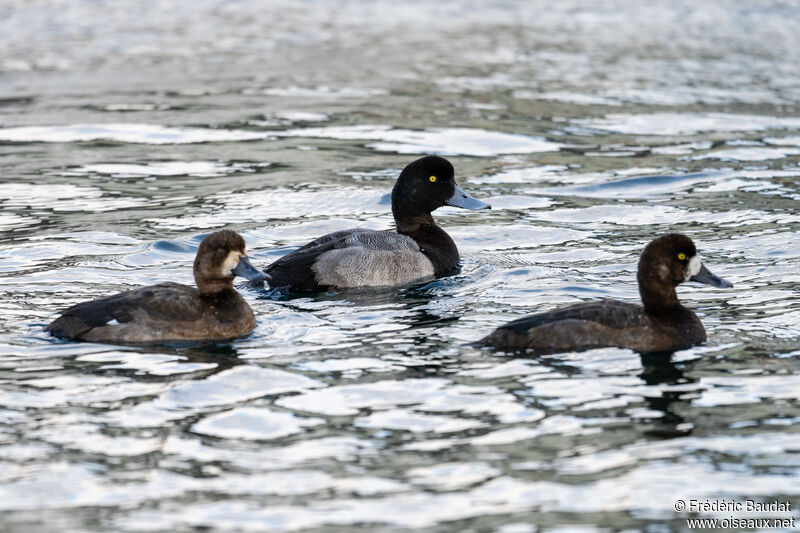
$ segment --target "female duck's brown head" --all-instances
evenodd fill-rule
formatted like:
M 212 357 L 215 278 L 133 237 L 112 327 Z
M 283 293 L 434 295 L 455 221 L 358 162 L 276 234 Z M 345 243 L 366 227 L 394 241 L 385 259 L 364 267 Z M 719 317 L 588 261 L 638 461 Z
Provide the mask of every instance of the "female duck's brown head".
M 693 241 L 687 236 L 675 233 L 670 233 L 657 238 L 647 245 L 640 258 L 637 277 L 640 292 L 645 308 L 651 311 L 661 308 L 667 308 L 679 305 L 674 287 L 686 281 L 694 281 L 722 288 L 732 287 L 731 283 L 712 274 L 702 263 Z
M 213 233 L 205 237 L 199 247 L 194 263 L 194 275 L 197 286 L 202 294 L 212 294 L 228 289 L 232 289 L 234 277 L 240 276 L 252 281 L 263 280 L 269 278 L 266 274 L 253 267 L 246 254 L 244 238 L 232 230 L 221 230 Z

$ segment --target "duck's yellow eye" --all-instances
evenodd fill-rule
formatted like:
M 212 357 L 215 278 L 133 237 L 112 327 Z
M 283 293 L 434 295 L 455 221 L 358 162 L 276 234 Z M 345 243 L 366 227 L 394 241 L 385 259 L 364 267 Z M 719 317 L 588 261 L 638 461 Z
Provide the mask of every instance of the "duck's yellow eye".
M 677 257 L 678 257 L 678 259 L 682 261 L 686 259 L 686 255 L 683 253 L 679 253 Z
M 437 177 L 435 176 L 431 176 L 430 175 L 429 180 L 431 183 L 435 183 L 437 181 Z

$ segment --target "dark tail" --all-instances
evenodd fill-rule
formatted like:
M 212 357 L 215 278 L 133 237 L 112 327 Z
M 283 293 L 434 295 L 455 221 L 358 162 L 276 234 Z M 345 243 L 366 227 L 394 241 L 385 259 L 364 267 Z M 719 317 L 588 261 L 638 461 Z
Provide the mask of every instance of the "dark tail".
M 466 346 L 469 346 L 475 348 L 482 348 L 491 346 L 490 340 L 490 336 L 487 336 L 483 338 L 466 344 Z
M 72 315 L 62 315 L 48 325 L 45 329 L 45 331 L 56 337 L 74 339 L 78 338 L 92 328 L 78 318 Z

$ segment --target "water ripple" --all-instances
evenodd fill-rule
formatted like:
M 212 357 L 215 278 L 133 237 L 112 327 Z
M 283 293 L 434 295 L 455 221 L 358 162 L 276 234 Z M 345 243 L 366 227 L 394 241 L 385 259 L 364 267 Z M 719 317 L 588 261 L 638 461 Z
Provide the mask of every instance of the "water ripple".
M 396 530 L 528 532 L 687 529 L 675 499 L 796 500 L 800 494 L 797 434 L 800 319 L 800 188 L 800 43 L 796 7 L 785 2 L 690 1 L 610 2 L 352 2 L 331 7 L 321 2 L 138 2 L 15 0 L 0 4 L 0 287 L 0 531 L 373 531 Z M 452 275 L 399 288 L 298 295 L 236 287 L 256 312 L 254 333 L 234 341 L 122 347 L 51 339 L 42 329 L 59 310 L 87 299 L 164 281 L 190 283 L 198 242 L 214 228 L 239 230 L 256 265 L 263 266 L 320 235 L 356 226 L 392 229 L 390 192 L 399 171 L 419 154 L 448 154 L 460 185 L 494 207 L 478 213 L 442 207 L 433 215 L 459 246 L 461 268 Z M 688 283 L 678 289 L 680 300 L 703 320 L 708 342 L 673 354 L 642 354 L 612 347 L 533 358 L 474 348 L 468 344 L 511 319 L 569 304 L 610 297 L 637 304 L 636 265 L 642 249 L 653 236 L 671 230 L 691 235 L 708 267 L 736 284 L 729 291 Z

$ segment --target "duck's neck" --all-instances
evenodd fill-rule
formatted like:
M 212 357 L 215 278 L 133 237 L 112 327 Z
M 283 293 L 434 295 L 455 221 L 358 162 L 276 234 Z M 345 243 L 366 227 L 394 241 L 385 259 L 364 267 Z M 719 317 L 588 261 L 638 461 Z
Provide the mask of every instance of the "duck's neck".
M 397 232 L 410 237 L 419 245 L 422 252 L 433 263 L 435 275 L 442 275 L 456 268 L 459 262 L 458 249 L 450 236 L 436 224 L 431 214 L 427 213 L 421 215 L 401 217 L 395 217 Z
M 232 279 L 199 279 L 195 278 L 196 284 L 200 292 L 203 297 L 213 297 L 219 294 L 223 294 L 229 291 L 234 291 Z
M 638 277 L 640 295 L 645 311 L 651 314 L 659 316 L 667 316 L 681 314 L 685 308 L 681 304 L 678 299 L 675 287 L 670 284 L 664 284 L 663 282 L 647 283 L 640 273 Z
M 398 233 L 405 235 L 412 236 L 422 228 L 429 227 L 438 227 L 430 213 L 411 216 L 394 217 Z

